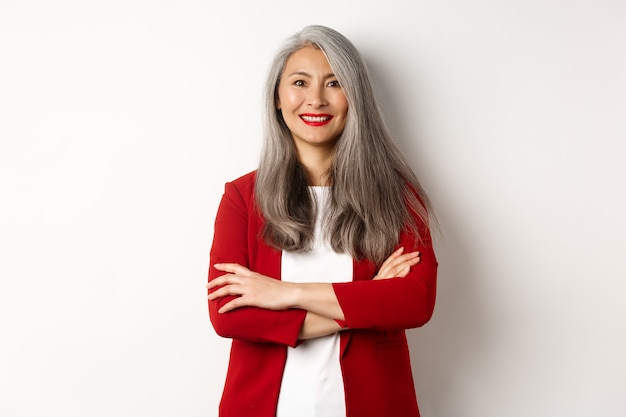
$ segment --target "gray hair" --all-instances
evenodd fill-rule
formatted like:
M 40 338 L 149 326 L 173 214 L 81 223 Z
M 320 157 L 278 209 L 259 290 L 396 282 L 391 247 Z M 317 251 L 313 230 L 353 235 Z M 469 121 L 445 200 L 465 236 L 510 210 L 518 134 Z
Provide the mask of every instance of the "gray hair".
M 348 39 L 333 29 L 322 26 L 308 26 L 289 38 L 276 55 L 270 67 L 264 92 L 264 143 L 256 176 L 255 195 L 257 206 L 265 221 L 263 237 L 267 243 L 278 249 L 294 251 L 305 251 L 311 248 L 316 207 L 308 189 L 307 178 L 303 167 L 298 160 L 291 134 L 276 106 L 278 86 L 287 61 L 292 54 L 305 46 L 313 46 L 324 53 L 347 99 L 348 109 L 345 127 L 336 145 L 332 165 L 328 175 L 331 186 L 331 197 L 325 230 L 334 251 L 348 253 L 357 259 L 369 259 L 379 265 L 389 256 L 398 242 L 400 231 L 408 229 L 421 240 L 428 229 L 429 199 L 410 167 L 395 144 L 383 122 L 373 91 L 366 67 L 357 49 Z

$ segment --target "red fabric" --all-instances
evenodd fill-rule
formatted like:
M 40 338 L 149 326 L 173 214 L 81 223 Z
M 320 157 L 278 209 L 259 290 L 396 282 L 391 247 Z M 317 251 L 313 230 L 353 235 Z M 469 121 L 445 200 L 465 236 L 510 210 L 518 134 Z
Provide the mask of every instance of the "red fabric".
M 345 389 L 347 417 L 419 417 L 411 370 L 405 329 L 422 326 L 429 320 L 434 310 L 436 286 L 437 263 L 428 231 L 422 226 L 423 242 L 418 245 L 414 237 L 406 233 L 401 233 L 399 246 L 404 246 L 406 252 L 420 250 L 421 262 L 411 270 L 407 277 L 372 281 L 376 271 L 374 263 L 367 261 L 354 262 L 353 282 L 332 284 L 345 316 L 345 324 L 350 329 L 341 333 L 341 364 Z M 228 299 L 209 301 L 209 311 L 212 324 L 219 335 L 233 339 L 227 376 L 220 408 L 220 417 L 274 417 L 285 363 L 287 346 L 294 346 L 307 311 L 297 309 L 274 311 L 251 307 L 241 308 L 223 315 L 216 312 Z M 259 236 L 264 222 L 254 205 L 254 188 L 255 174 L 252 172 L 226 185 L 216 218 L 209 273 L 209 280 L 224 274 L 211 266 L 217 263 L 230 262 L 238 263 L 262 274 L 280 279 L 281 252 L 268 247 Z

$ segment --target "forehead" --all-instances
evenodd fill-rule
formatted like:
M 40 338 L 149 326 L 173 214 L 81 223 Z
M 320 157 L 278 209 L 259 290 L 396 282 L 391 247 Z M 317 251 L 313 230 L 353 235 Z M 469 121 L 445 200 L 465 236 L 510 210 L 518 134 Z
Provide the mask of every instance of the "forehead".
M 309 74 L 316 73 L 332 74 L 332 69 L 323 52 L 319 49 L 313 46 L 306 46 L 294 52 L 287 60 L 283 72 L 284 75 L 288 76 L 295 72 L 298 73 L 305 73 Z

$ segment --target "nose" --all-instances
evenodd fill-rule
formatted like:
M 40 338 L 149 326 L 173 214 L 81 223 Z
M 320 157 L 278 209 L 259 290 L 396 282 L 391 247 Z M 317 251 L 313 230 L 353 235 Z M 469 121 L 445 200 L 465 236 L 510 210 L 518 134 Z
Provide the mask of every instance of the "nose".
M 312 107 L 317 108 L 321 107 L 327 104 L 327 102 L 324 91 L 324 85 L 317 85 L 312 87 L 308 89 L 307 100 L 307 104 Z

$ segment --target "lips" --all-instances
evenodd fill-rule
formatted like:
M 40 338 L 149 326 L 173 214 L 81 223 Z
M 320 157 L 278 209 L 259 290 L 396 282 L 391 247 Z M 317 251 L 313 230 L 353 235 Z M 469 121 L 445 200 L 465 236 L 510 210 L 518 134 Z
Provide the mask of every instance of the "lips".
M 328 114 L 312 114 L 306 113 L 304 114 L 300 114 L 299 116 L 304 123 L 310 126 L 321 126 L 325 125 L 330 122 L 333 116 Z

